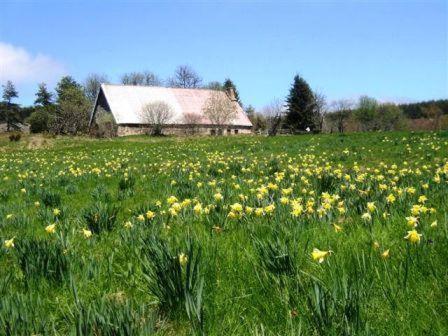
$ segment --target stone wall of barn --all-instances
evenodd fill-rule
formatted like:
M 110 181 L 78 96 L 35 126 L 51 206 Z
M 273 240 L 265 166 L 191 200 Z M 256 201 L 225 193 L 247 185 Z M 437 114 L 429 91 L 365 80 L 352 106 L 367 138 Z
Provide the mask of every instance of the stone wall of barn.
M 195 126 L 178 125 L 174 126 L 168 126 L 163 129 L 163 134 L 168 135 L 216 135 L 220 133 L 218 128 L 210 126 Z M 118 125 L 117 136 L 125 136 L 134 135 L 149 134 L 151 131 L 151 127 L 146 126 L 142 125 Z M 231 126 L 223 128 L 222 135 L 252 134 L 251 127 L 243 126 Z

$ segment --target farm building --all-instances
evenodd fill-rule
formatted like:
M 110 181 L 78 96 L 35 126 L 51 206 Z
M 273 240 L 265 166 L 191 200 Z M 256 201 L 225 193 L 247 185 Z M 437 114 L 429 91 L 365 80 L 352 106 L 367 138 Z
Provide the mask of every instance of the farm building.
M 146 122 L 142 112 L 145 106 L 150 103 L 163 102 L 170 107 L 172 114 L 162 129 L 165 134 L 185 134 L 194 129 L 196 133 L 213 135 L 221 132 L 226 135 L 235 134 L 246 134 L 251 132 L 252 124 L 237 101 L 233 92 L 216 91 L 205 89 L 194 89 L 140 86 L 101 84 L 90 119 L 90 127 L 95 127 L 99 115 L 111 114 L 116 125 L 116 134 L 120 136 L 147 133 L 152 129 L 152 125 Z M 220 94 L 224 100 L 228 98 L 235 110 L 236 117 L 226 125 L 214 125 L 203 113 L 203 108 L 209 98 L 213 94 Z

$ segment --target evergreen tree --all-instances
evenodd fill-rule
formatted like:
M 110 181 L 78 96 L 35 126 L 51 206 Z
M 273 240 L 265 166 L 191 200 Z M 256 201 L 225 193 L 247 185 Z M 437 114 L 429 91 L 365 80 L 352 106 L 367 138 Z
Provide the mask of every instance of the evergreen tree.
M 233 88 L 235 96 L 235 97 L 237 101 L 240 105 L 241 106 L 243 106 L 241 101 L 239 95 L 238 91 L 234 83 L 228 78 L 227 78 L 224 83 L 223 86 L 224 90 L 228 90 L 231 88 Z
M 14 85 L 11 81 L 7 80 L 6 85 L 3 85 L 3 93 L 2 98 L 3 96 L 4 101 L 10 104 L 12 99 L 14 98 L 18 98 L 18 93 Z
M 287 100 L 287 105 L 286 124 L 294 131 L 304 131 L 309 127 L 310 131 L 315 129 L 315 101 L 313 92 L 307 82 L 300 76 L 296 75 Z
M 35 95 L 36 97 L 34 104 L 37 105 L 44 106 L 48 106 L 52 104 L 52 100 L 53 94 L 50 92 L 48 90 L 45 83 L 40 83 L 38 86 L 38 90 Z
M 0 121 L 5 122 L 7 126 L 7 131 L 9 131 L 13 128 L 18 129 L 21 122 L 20 112 L 19 105 L 12 103 L 12 98 L 18 98 L 18 93 L 14 85 L 11 81 L 7 81 L 5 85 L 3 85 L 3 92 L 2 96 L 4 101 L 0 108 Z
M 66 96 L 72 94 L 75 92 L 83 91 L 82 86 L 78 83 L 70 76 L 64 76 L 58 83 L 55 90 L 56 90 L 57 96 L 57 101 L 58 105 L 61 101 L 63 101 L 71 98 Z

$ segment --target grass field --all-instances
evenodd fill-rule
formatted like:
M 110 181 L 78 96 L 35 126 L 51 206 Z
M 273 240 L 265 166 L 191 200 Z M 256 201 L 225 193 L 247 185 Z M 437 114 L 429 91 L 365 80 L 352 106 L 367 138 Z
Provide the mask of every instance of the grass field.
M 26 138 L 17 143 L 0 140 L 0 335 L 182 335 L 197 334 L 220 335 L 448 335 L 448 133 L 372 133 L 368 134 L 302 136 L 292 137 L 153 138 L 139 137 L 110 140 Z

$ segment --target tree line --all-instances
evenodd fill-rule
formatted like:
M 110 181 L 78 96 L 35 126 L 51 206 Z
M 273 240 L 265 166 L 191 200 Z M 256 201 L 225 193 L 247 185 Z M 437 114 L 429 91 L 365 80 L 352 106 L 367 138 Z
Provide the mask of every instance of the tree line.
M 430 124 L 426 123 L 426 127 L 433 130 L 437 130 L 448 127 L 448 100 L 442 100 L 408 104 L 381 103 L 373 97 L 361 96 L 357 101 L 345 100 L 339 100 L 328 103 L 325 96 L 321 93 L 313 90 L 303 77 L 296 75 L 291 86 L 288 95 L 284 101 L 276 99 L 258 112 L 250 105 L 245 109 L 254 126 L 254 131 L 274 135 L 279 132 L 286 133 L 331 132 L 359 131 L 394 130 L 407 129 L 413 121 L 409 119 L 425 118 Z
M 376 99 L 366 96 L 360 97 L 356 102 L 349 100 L 337 100 L 329 104 L 322 93 L 313 90 L 302 76 L 296 75 L 285 100 L 276 99 L 257 112 L 250 104 L 244 109 L 254 126 L 254 131 L 274 135 L 278 133 L 334 132 L 357 131 L 394 130 L 408 128 L 409 120 L 424 118 L 430 122 L 425 126 L 435 130 L 448 127 L 448 100 L 443 100 L 406 104 L 380 103 Z M 22 107 L 13 101 L 18 98 L 18 93 L 13 83 L 9 80 L 3 87 L 3 100 L 0 104 L 0 123 L 5 123 L 8 131 L 17 129 L 25 122 L 29 123 L 31 132 L 47 132 L 72 135 L 87 133 L 90 113 L 101 84 L 109 82 L 108 76 L 101 74 L 89 74 L 82 85 L 69 76 L 64 76 L 57 84 L 54 93 L 49 91 L 45 83 L 39 83 L 34 106 Z M 236 85 L 228 78 L 224 82 L 214 81 L 204 84 L 202 79 L 195 70 L 185 64 L 176 68 L 172 76 L 164 80 L 151 71 L 129 72 L 122 75 L 119 81 L 125 85 L 152 86 L 162 86 L 180 88 L 205 88 L 215 90 L 227 90 L 232 89 L 239 104 L 243 106 Z M 110 133 L 113 122 L 110 115 L 104 115 L 99 119 L 105 126 L 100 133 Z M 214 115 L 227 120 L 229 116 L 225 115 L 230 109 L 213 107 Z M 186 116 L 185 123 L 193 125 L 199 117 L 195 116 Z M 159 116 L 156 120 L 162 120 Z
M 45 83 L 39 83 L 33 106 L 23 107 L 14 102 L 20 95 L 11 81 L 7 81 L 3 88 L 3 100 L 0 104 L 0 123 L 6 124 L 7 131 L 18 130 L 25 123 L 30 124 L 30 131 L 34 133 L 45 132 L 72 135 L 85 134 L 88 130 L 90 114 L 98 92 L 102 83 L 110 83 L 107 75 L 101 74 L 89 74 L 82 84 L 78 82 L 71 76 L 63 76 L 56 86 L 55 92 L 51 92 Z M 162 80 L 154 73 L 150 71 L 130 72 L 123 74 L 120 79 L 121 84 L 127 85 L 150 86 L 162 86 L 180 88 L 204 88 L 216 90 L 226 90 L 233 89 L 237 101 L 242 105 L 237 88 L 233 82 L 227 78 L 223 82 L 213 81 L 204 85 L 202 79 L 193 68 L 187 65 L 181 65 L 176 68 L 174 74 L 166 80 Z M 104 123 L 111 124 L 110 116 L 104 116 Z

